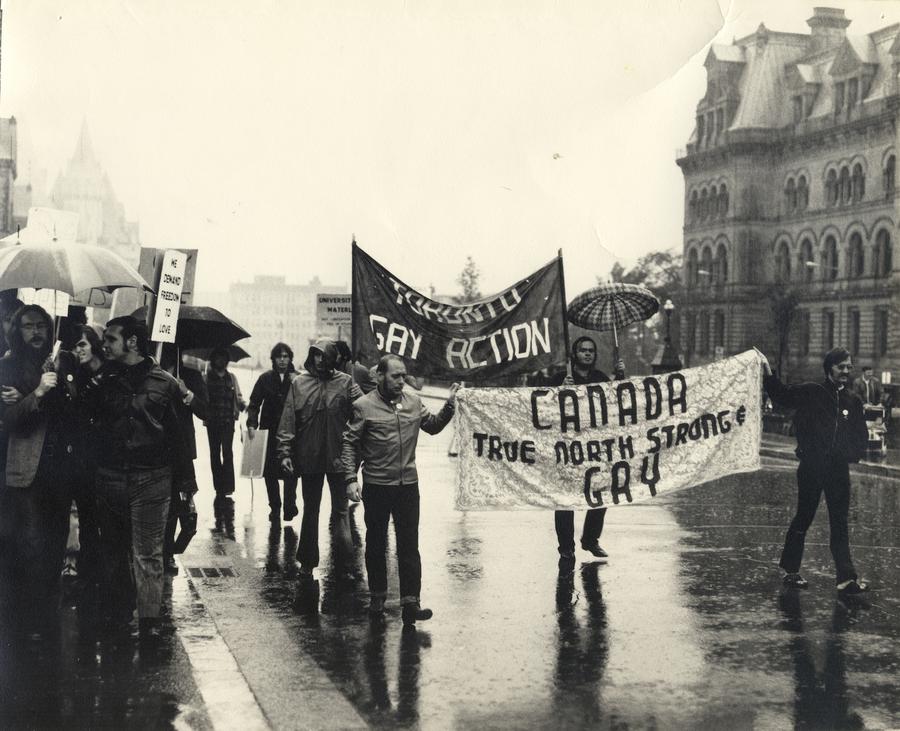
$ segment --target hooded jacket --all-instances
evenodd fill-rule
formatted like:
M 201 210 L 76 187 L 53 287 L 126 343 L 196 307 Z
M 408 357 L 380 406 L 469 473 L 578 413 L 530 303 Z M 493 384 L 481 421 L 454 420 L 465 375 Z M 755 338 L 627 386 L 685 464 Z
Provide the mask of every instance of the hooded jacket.
M 279 460 L 288 457 L 292 458 L 295 475 L 342 472 L 341 452 L 342 434 L 350 415 L 353 401 L 363 394 L 348 374 L 335 370 L 337 351 L 332 341 L 319 341 L 310 347 L 304 366 L 306 371 L 294 378 L 285 400 L 277 435 L 278 444 L 277 453 Z M 321 373 L 315 369 L 314 357 L 317 352 L 323 354 L 325 367 Z
M 773 375 L 764 377 L 764 387 L 773 401 L 787 408 L 796 409 L 794 423 L 797 440 L 796 454 L 802 460 L 820 460 L 828 458 L 843 462 L 858 462 L 865 454 L 868 436 L 862 402 L 849 388 L 838 389 L 834 383 L 827 379 L 821 383 L 804 383 L 787 386 Z

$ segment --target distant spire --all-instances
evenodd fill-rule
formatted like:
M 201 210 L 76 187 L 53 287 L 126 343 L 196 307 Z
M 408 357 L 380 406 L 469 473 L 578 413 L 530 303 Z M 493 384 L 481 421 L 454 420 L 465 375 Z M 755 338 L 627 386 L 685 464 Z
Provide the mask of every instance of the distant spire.
M 92 162 L 94 159 L 94 155 L 86 118 L 83 118 L 81 129 L 75 152 L 74 159 L 85 162 Z

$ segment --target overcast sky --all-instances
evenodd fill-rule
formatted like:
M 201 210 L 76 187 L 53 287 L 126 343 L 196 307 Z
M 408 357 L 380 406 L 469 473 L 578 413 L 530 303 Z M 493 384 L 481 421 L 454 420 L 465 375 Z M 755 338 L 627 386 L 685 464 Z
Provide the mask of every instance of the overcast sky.
M 774 30 L 805 32 L 814 3 L 707 0 L 554 1 L 434 2 L 429 0 L 326 2 L 207 0 L 4 0 L 0 114 L 19 119 L 20 156 L 47 170 L 49 187 L 72 154 L 83 118 L 87 120 L 95 150 L 130 218 L 139 220 L 143 245 L 200 248 L 198 290 L 219 290 L 255 274 L 282 273 L 295 283 L 317 274 L 327 283 L 350 285 L 350 236 L 395 274 L 420 289 L 452 294 L 467 254 L 480 265 L 484 293 L 505 287 L 563 250 L 569 296 L 593 284 L 618 259 L 626 265 L 645 252 L 681 245 L 683 182 L 674 160 L 692 132 L 694 107 L 705 89 L 704 57 L 710 41 L 727 42 L 753 32 L 761 21 Z M 900 2 L 846 2 L 851 32 L 865 33 L 900 20 Z

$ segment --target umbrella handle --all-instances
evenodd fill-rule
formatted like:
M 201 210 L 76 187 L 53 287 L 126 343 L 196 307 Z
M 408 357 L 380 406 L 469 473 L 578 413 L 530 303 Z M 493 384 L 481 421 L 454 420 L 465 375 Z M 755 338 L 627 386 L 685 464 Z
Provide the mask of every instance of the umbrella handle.
M 612 331 L 614 339 L 614 349 L 613 356 L 614 368 L 619 359 L 619 347 L 618 342 L 617 331 L 615 323 L 615 318 L 613 318 L 612 327 Z

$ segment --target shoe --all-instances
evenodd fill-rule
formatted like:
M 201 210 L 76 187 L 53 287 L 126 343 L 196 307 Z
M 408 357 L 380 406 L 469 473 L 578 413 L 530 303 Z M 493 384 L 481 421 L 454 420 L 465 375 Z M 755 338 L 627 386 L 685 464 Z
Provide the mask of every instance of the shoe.
M 594 556 L 598 558 L 604 559 L 608 558 L 608 553 L 600 547 L 599 543 L 596 542 L 592 544 L 588 544 L 582 543 L 581 545 L 582 549 L 590 553 Z
M 280 522 L 280 508 L 275 508 L 270 510 L 269 517 L 269 521 L 272 523 L 276 523 Z
M 173 556 L 165 557 L 164 564 L 164 574 L 170 576 L 177 576 L 179 572 L 179 568 Z
M 368 613 L 373 616 L 383 616 L 385 611 L 385 597 L 371 597 L 368 609 Z
M 574 552 L 566 552 L 560 554 L 558 565 L 560 573 L 566 573 L 574 571 L 576 561 Z
M 298 509 L 296 506 L 292 506 L 284 509 L 283 518 L 285 521 L 289 521 L 298 515 Z
M 853 596 L 865 593 L 869 591 L 869 585 L 864 581 L 859 581 L 854 579 L 847 582 L 842 585 L 838 585 L 838 594 L 841 596 Z
M 418 603 L 408 603 L 403 606 L 402 611 L 402 620 L 404 625 L 412 625 L 419 621 L 425 621 L 430 619 L 433 615 L 432 610 L 427 608 L 421 608 Z
M 783 578 L 783 585 L 790 588 L 795 588 L 799 589 L 808 587 L 809 582 L 798 573 L 787 573 Z

